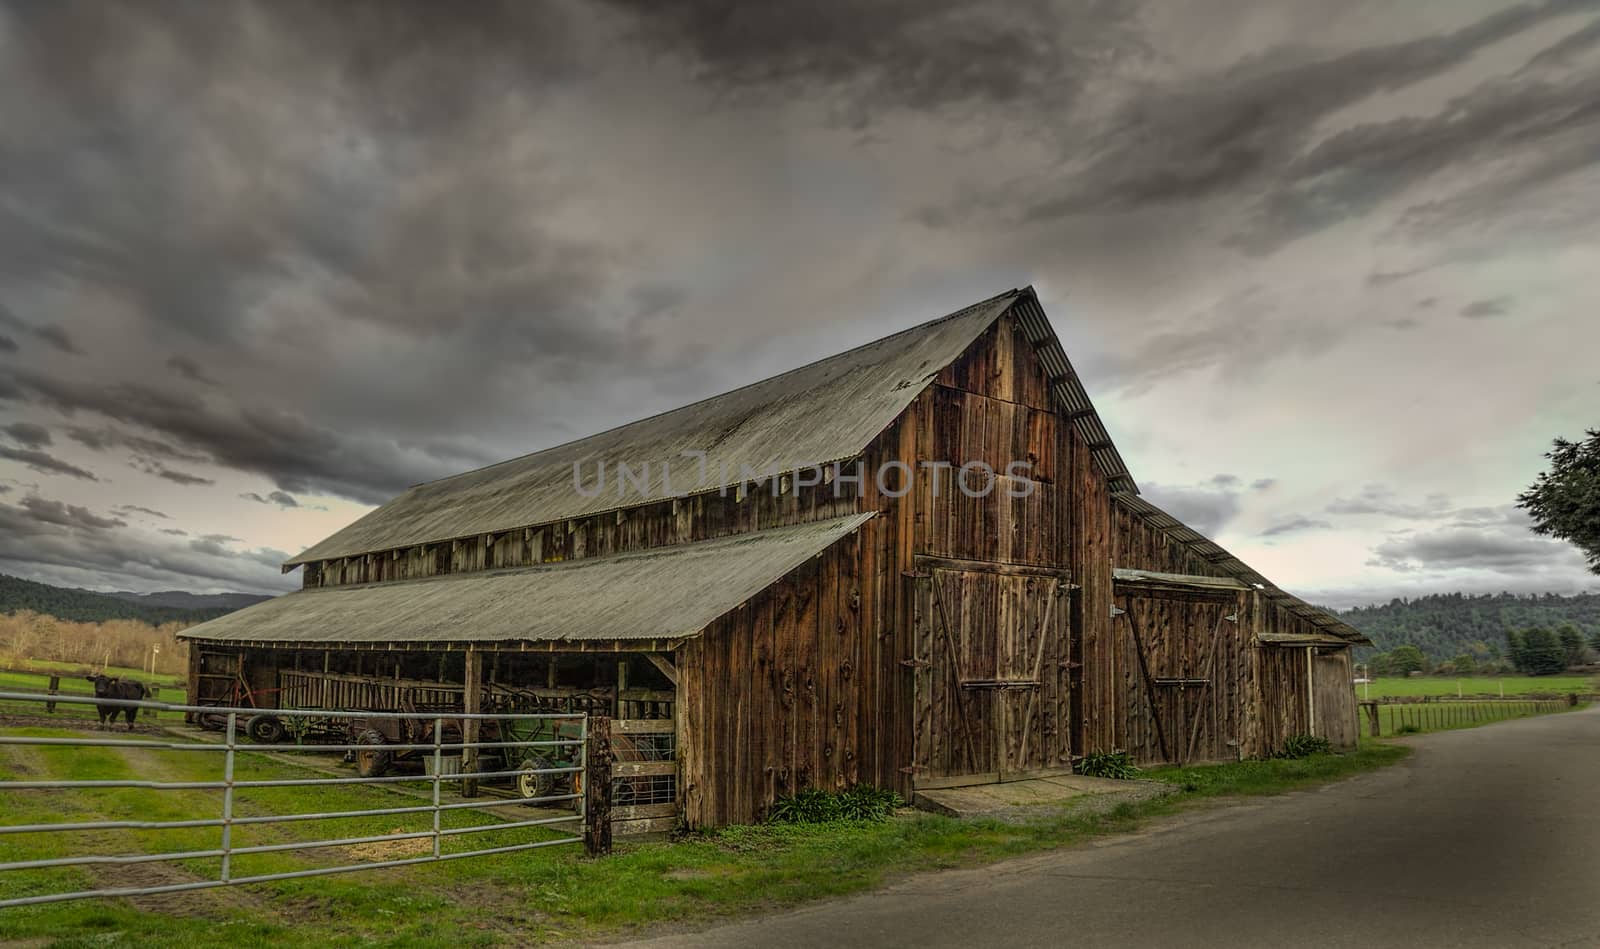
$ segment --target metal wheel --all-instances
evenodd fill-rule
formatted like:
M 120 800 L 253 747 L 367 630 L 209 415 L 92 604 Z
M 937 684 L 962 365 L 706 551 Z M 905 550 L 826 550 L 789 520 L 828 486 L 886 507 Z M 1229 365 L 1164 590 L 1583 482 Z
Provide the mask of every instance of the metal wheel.
M 548 769 L 554 767 L 549 760 L 535 753 L 524 758 L 521 764 L 523 770 L 515 776 L 515 787 L 519 796 L 524 799 L 548 797 L 554 789 L 555 775 L 548 773 L 540 773 L 540 769 Z
M 364 748 L 356 752 L 356 762 L 358 774 L 362 777 L 380 777 L 386 773 L 390 765 L 392 756 L 390 752 L 379 747 L 386 743 L 385 737 L 378 731 L 368 728 L 357 735 L 354 743 L 367 746 L 375 746 L 370 749 Z

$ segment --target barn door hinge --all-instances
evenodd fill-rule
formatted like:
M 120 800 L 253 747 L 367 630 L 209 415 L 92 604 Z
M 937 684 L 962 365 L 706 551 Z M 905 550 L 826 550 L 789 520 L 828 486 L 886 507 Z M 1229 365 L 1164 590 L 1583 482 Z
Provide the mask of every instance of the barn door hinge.
M 1069 670 L 1080 669 L 1084 666 L 1080 661 L 1072 660 L 1066 660 L 1059 663 L 1060 668 Z
M 915 775 L 926 770 L 926 766 L 916 765 L 909 765 L 898 768 L 898 772 L 906 774 Z
M 927 660 L 914 658 L 900 660 L 900 665 L 914 669 L 921 669 L 931 666 L 931 662 Z
M 913 569 L 902 571 L 902 576 L 906 578 L 915 579 L 925 579 L 929 578 L 933 575 L 928 572 L 918 571 Z
M 1110 608 L 1110 616 L 1114 618 L 1114 617 L 1125 614 L 1127 611 L 1116 606 L 1112 605 Z

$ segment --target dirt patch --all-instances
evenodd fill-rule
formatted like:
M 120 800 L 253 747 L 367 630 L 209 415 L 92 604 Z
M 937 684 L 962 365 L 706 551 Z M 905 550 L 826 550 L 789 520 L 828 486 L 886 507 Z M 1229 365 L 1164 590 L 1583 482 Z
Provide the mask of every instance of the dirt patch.
M 419 837 L 351 845 L 342 848 L 348 855 L 358 861 L 367 862 L 406 859 L 428 855 L 432 852 L 432 837 Z M 395 835 L 408 833 L 407 828 L 393 828 L 384 833 Z

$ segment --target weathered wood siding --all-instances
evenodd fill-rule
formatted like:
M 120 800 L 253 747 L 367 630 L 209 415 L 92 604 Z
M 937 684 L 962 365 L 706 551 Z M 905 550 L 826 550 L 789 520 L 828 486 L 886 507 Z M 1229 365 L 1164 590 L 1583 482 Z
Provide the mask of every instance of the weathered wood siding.
M 925 566 L 917 580 L 914 618 L 916 693 L 915 775 L 918 779 L 970 775 L 1001 777 L 1009 773 L 1065 768 L 1070 765 L 1070 596 L 1061 577 L 1045 573 Z
M 861 635 L 864 603 L 858 567 L 867 538 L 858 533 L 789 575 L 682 646 L 676 654 L 681 788 L 685 822 L 695 828 L 758 821 L 775 798 L 809 787 L 841 789 L 863 778 L 876 738 L 870 731 L 875 700 L 862 672 L 868 664 L 869 638 Z
M 1257 709 L 1254 718 L 1255 730 L 1249 750 L 1250 757 L 1268 757 L 1283 749 L 1283 741 L 1289 737 L 1310 733 L 1307 659 L 1305 647 L 1261 646 L 1254 650 L 1256 662 Z
M 466 538 L 459 538 L 307 564 L 303 569 L 302 587 L 332 586 L 409 579 L 595 557 L 843 516 L 856 512 L 859 502 L 853 490 L 836 490 L 832 483 L 795 487 L 791 478 L 782 478 L 776 496 L 770 482 L 741 496 L 737 491 L 711 491 L 674 500 L 655 502 L 614 512 Z
M 1336 650 L 1318 649 L 1313 660 L 1313 678 L 1315 698 L 1316 735 L 1327 738 L 1335 748 L 1352 749 L 1356 747 L 1359 733 L 1358 711 L 1353 682 L 1351 649 L 1345 648 Z
M 1237 624 L 1224 618 L 1237 612 L 1242 595 L 1220 595 L 1147 589 L 1119 584 L 1118 604 L 1126 613 L 1118 619 L 1118 647 L 1126 654 L 1119 659 L 1125 674 L 1126 750 L 1143 762 L 1183 762 L 1229 760 L 1239 757 L 1241 726 L 1252 695 L 1248 640 Z M 1136 650 L 1143 645 L 1143 664 Z

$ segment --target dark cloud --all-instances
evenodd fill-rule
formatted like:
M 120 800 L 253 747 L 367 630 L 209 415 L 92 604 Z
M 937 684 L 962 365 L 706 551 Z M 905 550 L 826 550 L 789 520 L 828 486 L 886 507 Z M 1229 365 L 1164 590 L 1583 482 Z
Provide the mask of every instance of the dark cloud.
M 52 445 L 52 437 L 48 429 L 43 426 L 24 422 L 17 422 L 0 427 L 0 431 L 8 435 L 16 442 L 26 448 L 37 449 Z
M 1426 520 L 1437 519 L 1447 516 L 1452 510 L 1450 499 L 1446 496 L 1438 493 L 1430 494 L 1419 504 L 1401 500 L 1392 489 L 1385 485 L 1369 484 L 1356 497 L 1336 499 L 1325 507 L 1325 511 L 1330 514 L 1351 515 L 1375 515 L 1412 520 Z
M 43 341 L 59 351 L 70 354 L 78 354 L 82 352 L 63 328 L 53 325 L 36 325 L 22 319 L 0 303 L 0 325 L 25 333 Z M 15 340 L 4 336 L 0 336 L 0 351 L 16 352 L 19 347 Z M 0 261 L 0 268 L 5 265 Z
M 158 468 L 153 472 L 159 477 L 177 484 L 187 486 L 210 485 L 215 484 L 215 480 L 167 468 Z
M 27 449 L 16 449 L 0 445 L 0 457 L 21 463 L 30 469 L 43 474 L 60 474 L 88 481 L 99 481 L 98 477 L 89 471 L 71 464 L 42 451 Z
M 89 412 L 160 434 L 171 441 L 162 441 L 111 429 L 71 428 L 68 436 L 92 448 L 126 447 L 153 458 L 204 461 L 269 476 L 283 492 L 332 494 L 370 503 L 384 501 L 408 486 L 459 471 L 462 463 L 450 464 L 418 448 L 405 449 L 393 441 L 362 435 L 341 435 L 287 411 L 272 412 L 205 401 L 195 396 L 129 383 L 106 385 L 76 382 L 30 373 L 18 373 L 18 379 L 38 401 L 69 414 Z
M 272 491 L 265 497 L 255 492 L 247 492 L 239 494 L 240 498 L 263 504 L 275 504 L 283 508 L 292 508 L 301 506 L 293 496 L 281 491 Z
M 1247 492 L 1259 492 L 1271 487 L 1274 479 L 1257 479 L 1246 489 L 1243 485 L 1243 479 L 1231 474 L 1218 474 L 1204 483 L 1184 486 L 1146 483 L 1141 486 L 1142 492 L 1153 503 L 1201 533 L 1213 537 L 1238 516 Z
M 126 522 L 116 518 L 106 518 L 95 515 L 85 507 L 67 504 L 30 495 L 19 502 L 18 506 L 28 517 L 44 523 L 95 530 L 105 530 L 126 526 Z
M 176 536 L 187 536 L 188 532 L 184 530 L 175 528 L 163 528 L 159 530 L 161 533 Z
M 1490 532 L 1481 529 L 1450 527 L 1432 531 L 1395 537 L 1375 547 L 1374 558 L 1369 564 L 1401 572 L 1426 571 L 1485 570 L 1509 574 L 1523 574 L 1549 570 L 1556 565 L 1564 565 L 1576 555 L 1570 545 L 1538 537 L 1526 531 Z
M 126 528 L 111 529 L 97 525 L 91 513 L 87 520 L 74 514 L 72 506 L 62 505 L 63 515 L 56 516 L 55 502 L 44 502 L 31 511 L 22 506 L 0 505 L 0 572 L 63 585 L 105 589 L 144 589 L 237 590 L 272 593 L 282 592 L 292 585 L 289 578 L 280 577 L 276 565 L 288 555 L 269 549 L 234 550 L 226 547 L 195 549 L 188 545 L 142 536 Z
M 1501 316 L 1510 312 L 1510 299 L 1505 297 L 1492 298 L 1474 301 L 1464 306 L 1459 312 L 1462 317 L 1470 319 L 1485 319 Z
M 756 4 L 711 0 L 659 4 L 648 0 L 609 0 L 635 17 L 637 36 L 658 49 L 688 58 L 700 80 L 716 85 L 736 100 L 759 96 L 808 94 L 838 101 L 840 117 L 859 125 L 881 110 L 893 108 L 928 110 L 960 105 L 993 107 L 1017 104 L 1062 106 L 1075 98 L 1089 77 L 1115 60 L 1141 51 L 1134 6 L 1109 0 L 1080 0 L 1059 4 L 1033 0 L 1004 4 L 978 4 L 956 0 L 889 0 L 868 4 L 829 0 L 800 4 Z
M 205 385 L 216 386 L 217 382 L 208 376 L 197 362 L 187 357 L 180 355 L 175 355 L 167 359 L 166 366 L 177 375 L 187 380 L 201 383 Z
M 1489 47 L 1562 15 L 1592 8 L 1591 0 L 1555 0 L 1509 7 L 1454 31 L 1335 53 L 1274 47 L 1215 73 L 1135 86 L 1107 119 L 1062 125 L 1060 169 L 1024 179 L 968 206 L 1010 208 L 1025 222 L 1047 222 L 1087 215 L 1109 215 L 1216 200 L 1227 202 L 1226 213 L 1243 208 L 1243 221 L 1229 243 L 1252 254 L 1266 254 L 1291 241 L 1368 212 L 1416 184 L 1465 163 L 1527 154 L 1533 148 L 1560 144 L 1573 158 L 1594 152 L 1594 77 L 1555 81 L 1540 79 L 1490 82 L 1434 115 L 1358 124 L 1328 134 L 1329 119 L 1342 110 L 1457 69 Z M 1525 195 L 1550 183 L 1560 172 L 1554 167 L 1530 172 L 1526 180 L 1489 187 Z M 955 220 L 950 207 L 935 208 L 923 219 Z
M 1430 268 L 1421 267 L 1397 271 L 1376 271 L 1369 273 L 1365 279 L 1365 284 L 1369 287 L 1383 287 L 1409 278 L 1424 272 Z
M 1270 537 L 1313 530 L 1331 529 L 1333 525 L 1329 521 L 1298 516 L 1272 525 L 1261 531 L 1261 536 Z
M 108 451 L 119 448 L 130 450 L 140 457 L 190 462 L 206 462 L 212 459 L 205 453 L 180 448 L 170 443 L 106 426 L 96 429 L 79 426 L 68 426 L 67 433 L 69 438 L 95 451 Z M 76 410 L 67 402 L 57 400 L 55 404 L 70 413 Z
M 128 504 L 120 505 L 112 510 L 123 513 L 138 513 L 165 520 L 170 519 L 169 515 L 161 511 L 150 508 L 137 505 Z

